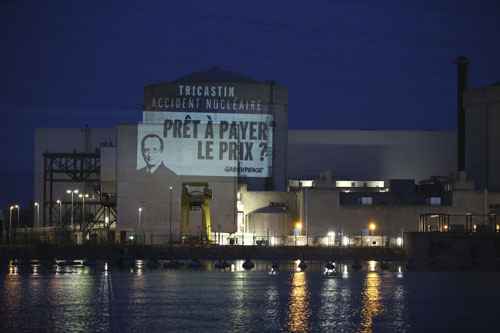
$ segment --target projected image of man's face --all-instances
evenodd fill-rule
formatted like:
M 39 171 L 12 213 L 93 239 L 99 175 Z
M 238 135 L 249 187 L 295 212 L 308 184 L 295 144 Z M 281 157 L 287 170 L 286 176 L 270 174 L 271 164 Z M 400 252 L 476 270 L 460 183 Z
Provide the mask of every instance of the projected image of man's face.
M 156 166 L 162 162 L 163 142 L 161 138 L 155 135 L 156 136 L 147 136 L 143 139 L 142 148 L 142 152 L 144 160 L 149 168 Z

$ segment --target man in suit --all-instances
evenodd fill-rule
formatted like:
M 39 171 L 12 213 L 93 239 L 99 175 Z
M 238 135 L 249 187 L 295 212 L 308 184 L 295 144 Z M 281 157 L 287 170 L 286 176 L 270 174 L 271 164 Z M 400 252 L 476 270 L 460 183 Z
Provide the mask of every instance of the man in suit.
M 159 136 L 155 134 L 149 134 L 144 136 L 141 142 L 141 149 L 143 158 L 146 164 L 146 166 L 138 171 L 150 175 L 157 173 L 165 173 L 167 170 L 166 166 L 164 165 L 162 157 L 164 149 L 164 144 L 163 139 Z

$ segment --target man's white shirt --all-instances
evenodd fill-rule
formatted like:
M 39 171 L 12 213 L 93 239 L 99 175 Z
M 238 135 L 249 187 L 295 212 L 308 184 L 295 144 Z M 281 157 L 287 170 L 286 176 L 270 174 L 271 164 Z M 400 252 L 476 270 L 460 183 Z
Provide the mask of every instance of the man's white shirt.
M 147 173 L 152 174 L 156 171 L 161 164 L 162 163 L 158 163 L 158 164 L 150 168 L 145 169 L 147 170 Z

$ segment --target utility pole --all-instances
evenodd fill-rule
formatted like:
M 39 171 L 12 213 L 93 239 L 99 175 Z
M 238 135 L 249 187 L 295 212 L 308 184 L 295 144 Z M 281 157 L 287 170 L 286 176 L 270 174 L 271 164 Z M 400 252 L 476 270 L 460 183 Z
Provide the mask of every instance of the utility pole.
M 173 188 L 171 185 L 169 188 L 169 245 L 172 246 L 172 240 L 173 242 L 172 235 L 172 194 Z

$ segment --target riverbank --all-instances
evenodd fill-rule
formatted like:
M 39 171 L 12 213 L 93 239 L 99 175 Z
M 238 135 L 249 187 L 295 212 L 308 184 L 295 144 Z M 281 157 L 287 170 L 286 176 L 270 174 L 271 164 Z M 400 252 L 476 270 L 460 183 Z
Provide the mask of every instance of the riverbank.
M 235 260 L 239 259 L 272 260 L 293 260 L 298 258 L 308 260 L 366 260 L 389 261 L 404 261 L 406 257 L 404 250 L 400 248 L 366 247 L 308 247 L 302 246 L 296 247 L 232 246 L 145 246 L 132 245 L 128 246 L 104 245 L 58 246 L 40 244 L 39 245 L 11 247 L 7 246 L 0 246 L 0 256 L 1 260 L 18 259 L 63 259 L 67 260 L 82 259 L 91 259 L 112 260 L 125 257 L 139 259 L 155 258 L 160 259 L 201 259 L 214 260 L 218 259 Z

